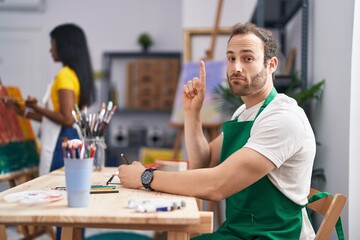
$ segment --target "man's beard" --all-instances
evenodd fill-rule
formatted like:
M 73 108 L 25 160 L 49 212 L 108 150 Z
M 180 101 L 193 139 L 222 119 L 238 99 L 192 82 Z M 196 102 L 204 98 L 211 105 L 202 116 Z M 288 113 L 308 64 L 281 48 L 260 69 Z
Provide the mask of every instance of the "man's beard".
M 244 86 L 244 82 L 234 84 L 234 83 L 230 81 L 231 76 L 232 77 L 238 77 L 242 76 L 243 77 L 240 73 L 236 74 L 237 73 L 230 75 L 232 76 L 227 75 L 228 82 L 231 90 L 232 94 L 240 96 L 246 96 L 256 92 L 262 88 L 265 85 L 266 81 L 266 68 L 264 67 L 260 72 L 255 75 L 250 77 L 250 82 L 248 77 L 247 79 L 246 77 L 246 82 Z

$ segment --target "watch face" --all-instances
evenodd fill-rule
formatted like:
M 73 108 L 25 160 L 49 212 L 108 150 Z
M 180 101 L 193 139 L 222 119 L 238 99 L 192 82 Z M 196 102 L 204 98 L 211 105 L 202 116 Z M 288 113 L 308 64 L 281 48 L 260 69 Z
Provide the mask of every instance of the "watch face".
M 145 171 L 142 175 L 141 177 L 142 183 L 146 185 L 150 184 L 150 183 L 152 179 L 152 171 Z

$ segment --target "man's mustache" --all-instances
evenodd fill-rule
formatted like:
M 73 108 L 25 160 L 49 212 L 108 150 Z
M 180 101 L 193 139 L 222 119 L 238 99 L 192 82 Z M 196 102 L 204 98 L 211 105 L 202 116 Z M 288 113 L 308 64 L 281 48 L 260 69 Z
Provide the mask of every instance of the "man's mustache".
M 231 77 L 229 77 L 230 79 L 233 78 L 241 78 L 246 79 L 246 76 L 242 75 L 244 74 L 239 73 L 235 73 L 229 76 Z

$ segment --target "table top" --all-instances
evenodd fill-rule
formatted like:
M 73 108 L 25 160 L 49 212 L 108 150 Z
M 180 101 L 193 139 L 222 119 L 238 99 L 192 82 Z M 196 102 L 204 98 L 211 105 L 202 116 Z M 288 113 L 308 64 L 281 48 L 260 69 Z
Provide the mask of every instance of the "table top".
M 54 202 L 31 205 L 23 205 L 15 202 L 7 202 L 3 199 L 7 194 L 31 190 L 48 190 L 60 186 L 65 186 L 65 174 L 63 168 L 55 171 L 4 191 L 0 193 L 0 224 L 38 224 L 62 226 L 88 226 L 116 228 L 119 225 L 127 225 L 132 228 L 131 225 L 192 225 L 200 223 L 200 215 L 195 198 L 149 191 L 144 189 L 129 189 L 123 188 L 120 184 L 116 186 L 120 193 L 90 194 L 89 206 L 84 208 L 68 208 L 66 196 L 62 199 Z M 132 199 L 152 199 L 154 198 L 170 198 L 179 199 L 185 201 L 186 206 L 180 209 L 166 212 L 138 213 L 133 209 L 127 208 L 128 201 Z M 92 185 L 98 184 L 105 185 L 111 174 L 115 172 L 116 168 L 105 168 L 99 172 L 93 172 L 92 179 Z

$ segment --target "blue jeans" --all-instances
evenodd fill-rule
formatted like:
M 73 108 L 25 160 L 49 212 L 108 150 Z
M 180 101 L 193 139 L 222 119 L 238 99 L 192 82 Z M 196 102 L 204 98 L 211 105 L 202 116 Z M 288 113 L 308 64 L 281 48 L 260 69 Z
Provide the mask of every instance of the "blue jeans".
M 50 169 L 50 171 L 52 171 L 62 167 L 64 167 L 64 158 L 62 148 L 62 142 L 64 137 L 67 137 L 68 140 L 75 139 L 79 139 L 79 136 L 76 130 L 77 129 L 75 129 L 71 127 L 62 127 L 56 144 L 52 161 Z

